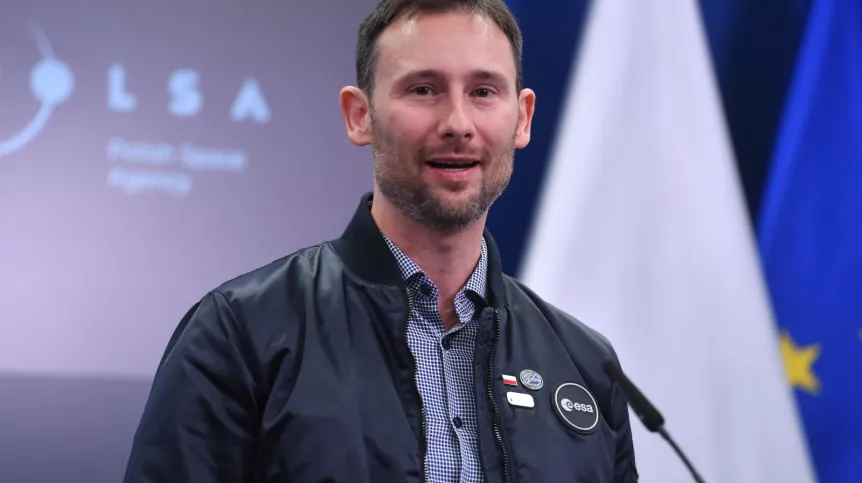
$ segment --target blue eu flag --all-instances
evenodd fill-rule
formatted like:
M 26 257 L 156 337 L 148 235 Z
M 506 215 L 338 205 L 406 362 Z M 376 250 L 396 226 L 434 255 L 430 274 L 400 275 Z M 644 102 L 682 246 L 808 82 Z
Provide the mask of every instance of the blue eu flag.
M 862 3 L 858 0 L 816 0 L 813 5 L 782 123 L 759 221 L 759 245 L 781 336 L 780 345 L 789 381 L 795 391 L 816 472 L 821 483 L 862 482 Z

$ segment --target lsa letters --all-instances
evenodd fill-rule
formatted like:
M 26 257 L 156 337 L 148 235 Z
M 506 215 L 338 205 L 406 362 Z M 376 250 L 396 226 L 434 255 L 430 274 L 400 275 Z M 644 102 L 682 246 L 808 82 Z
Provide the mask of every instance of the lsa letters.
M 191 117 L 199 114 L 204 105 L 204 97 L 200 87 L 200 75 L 195 69 L 179 69 L 169 75 L 166 83 L 168 100 L 166 108 L 169 114 L 178 117 Z M 230 119 L 236 123 L 250 120 L 262 125 L 270 121 L 271 112 L 256 78 L 248 77 L 242 82 L 232 103 L 229 112 Z M 115 64 L 108 68 L 107 79 L 108 83 L 107 100 L 109 109 L 115 112 L 132 112 L 137 108 L 138 100 L 135 94 L 128 88 L 125 67 L 120 64 Z

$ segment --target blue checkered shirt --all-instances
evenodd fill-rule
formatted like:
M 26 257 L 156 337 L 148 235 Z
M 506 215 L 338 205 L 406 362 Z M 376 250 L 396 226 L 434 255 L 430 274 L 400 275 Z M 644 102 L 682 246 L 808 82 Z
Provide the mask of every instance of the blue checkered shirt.
M 418 387 L 424 406 L 427 427 L 426 480 L 437 483 L 477 483 L 483 481 L 478 445 L 478 428 L 474 397 L 473 370 L 474 351 L 478 324 L 475 320 L 476 307 L 471 297 L 485 298 L 487 259 L 487 246 L 483 238 L 479 263 L 465 285 L 457 294 L 454 303 L 460 322 L 446 333 L 438 306 L 438 289 L 420 268 L 384 235 L 388 245 L 395 256 L 413 302 L 407 328 L 408 344 L 417 363 Z

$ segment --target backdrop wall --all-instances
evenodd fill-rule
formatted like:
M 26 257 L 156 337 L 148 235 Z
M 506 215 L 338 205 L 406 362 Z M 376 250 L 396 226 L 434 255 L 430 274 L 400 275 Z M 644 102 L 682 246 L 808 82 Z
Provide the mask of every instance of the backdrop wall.
M 353 82 L 355 29 L 375 0 L 318 0 L 314 2 L 108 2 L 97 0 L 66 2 L 40 0 L 4 4 L 0 18 L 0 353 L 0 476 L 2 482 L 118 482 L 152 375 L 172 330 L 192 303 L 222 281 L 280 257 L 296 248 L 338 235 L 351 214 L 360 194 L 371 187 L 370 156 L 348 142 L 338 107 L 338 89 Z

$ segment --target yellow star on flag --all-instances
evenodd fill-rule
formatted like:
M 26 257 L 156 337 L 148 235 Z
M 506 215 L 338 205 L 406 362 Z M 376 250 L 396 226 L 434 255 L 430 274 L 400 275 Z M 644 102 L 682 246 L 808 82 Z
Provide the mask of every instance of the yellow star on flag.
M 783 361 L 788 381 L 793 387 L 801 389 L 816 395 L 820 389 L 820 383 L 813 371 L 812 365 L 816 361 L 820 354 L 820 347 L 816 344 L 804 347 L 797 347 L 787 331 L 785 331 L 781 333 L 780 342 L 780 351 Z

